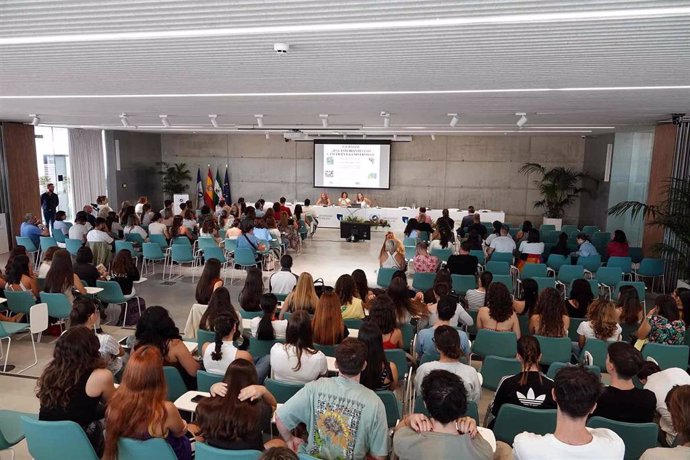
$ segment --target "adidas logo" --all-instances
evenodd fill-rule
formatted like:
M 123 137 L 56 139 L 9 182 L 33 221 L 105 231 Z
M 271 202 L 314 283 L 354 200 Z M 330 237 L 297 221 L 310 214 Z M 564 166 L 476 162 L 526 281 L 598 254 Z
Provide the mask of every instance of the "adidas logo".
M 542 405 L 545 400 L 546 396 L 545 394 L 543 395 L 536 396 L 532 388 L 529 388 L 526 396 L 520 392 L 516 392 L 517 397 L 521 404 L 530 407 L 537 407 Z

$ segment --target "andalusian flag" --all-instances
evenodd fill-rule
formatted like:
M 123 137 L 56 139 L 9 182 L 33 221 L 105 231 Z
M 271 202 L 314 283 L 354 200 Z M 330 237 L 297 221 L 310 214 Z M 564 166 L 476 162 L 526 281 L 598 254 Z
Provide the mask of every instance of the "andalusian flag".
M 200 168 L 198 168 L 197 177 L 197 208 L 201 208 L 201 204 L 204 200 L 204 189 L 201 175 Z
M 214 179 L 210 166 L 208 169 L 208 174 L 206 180 L 204 196 L 204 203 L 212 209 L 214 208 L 215 204 Z
M 225 178 L 223 186 L 223 196 L 225 201 L 227 205 L 231 205 L 232 204 L 231 197 L 230 180 L 229 182 L 228 168 L 226 164 Z
M 214 193 L 215 195 L 214 200 L 214 204 L 217 205 L 222 197 L 222 180 L 218 169 L 217 167 L 216 176 L 214 187 Z

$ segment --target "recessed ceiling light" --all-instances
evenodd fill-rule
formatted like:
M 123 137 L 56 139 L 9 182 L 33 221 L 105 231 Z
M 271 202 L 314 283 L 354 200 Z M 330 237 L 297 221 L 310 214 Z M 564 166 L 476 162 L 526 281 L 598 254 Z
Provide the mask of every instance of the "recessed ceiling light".
M 267 131 L 265 134 L 265 139 L 268 139 L 266 140 L 270 139 L 270 135 Z
M 435 141 L 436 139 L 436 137 L 434 133 L 432 133 L 431 136 L 432 141 Z
M 159 115 L 163 127 L 168 128 L 170 127 L 170 123 L 168 119 L 168 115 Z
M 320 114 L 319 116 L 321 120 L 323 129 L 328 127 L 328 119 L 329 115 L 327 114 Z
M 122 113 L 120 116 L 120 120 L 123 127 L 130 127 L 130 125 L 127 114 L 126 113 Z
M 449 124 L 451 127 L 455 127 L 458 123 L 459 122 L 459 118 L 457 113 L 448 113 L 448 116 L 451 117 Z
M 255 119 L 256 119 L 257 125 L 259 128 L 263 128 L 264 127 L 263 118 L 263 114 L 258 114 L 254 115 Z
M 390 124 L 390 113 L 383 111 L 380 114 L 380 115 L 383 119 L 383 127 L 385 128 L 389 128 Z
M 211 123 L 214 128 L 218 128 L 219 126 L 217 119 L 217 116 L 219 115 L 213 114 L 209 115 L 209 116 Z
M 526 124 L 528 120 L 526 116 L 526 113 L 515 113 L 516 116 L 520 116 L 519 120 L 516 122 L 517 126 L 521 128 Z

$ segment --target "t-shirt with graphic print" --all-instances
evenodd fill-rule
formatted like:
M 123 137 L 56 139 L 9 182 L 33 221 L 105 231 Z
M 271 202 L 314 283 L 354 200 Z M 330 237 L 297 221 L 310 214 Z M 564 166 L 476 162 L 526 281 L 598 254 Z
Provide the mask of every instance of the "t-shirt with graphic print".
M 525 384 L 520 384 L 522 373 L 511 376 L 504 377 L 499 383 L 495 396 L 491 410 L 492 415 L 496 418 L 500 409 L 503 404 L 511 404 L 534 409 L 555 409 L 556 405 L 552 396 L 553 382 L 551 379 L 537 371 L 529 371 L 527 377 Z
M 389 451 L 388 438 L 388 429 L 385 408 L 380 398 L 372 391 L 357 382 L 340 376 L 331 378 L 323 378 L 307 384 L 276 411 L 276 416 L 290 431 L 300 423 L 306 423 L 309 436 L 307 444 L 300 447 L 300 453 L 304 453 L 324 459 L 342 459 L 346 460 L 363 459 L 368 455 L 386 457 Z

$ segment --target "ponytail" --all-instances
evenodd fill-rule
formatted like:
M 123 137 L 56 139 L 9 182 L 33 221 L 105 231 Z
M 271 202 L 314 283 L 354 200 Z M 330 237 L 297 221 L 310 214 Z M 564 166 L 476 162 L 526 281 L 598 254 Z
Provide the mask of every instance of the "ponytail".
M 273 294 L 267 293 L 262 295 L 260 302 L 260 306 L 263 312 L 263 315 L 258 326 L 256 336 L 259 340 L 275 340 L 275 331 L 272 325 L 272 322 L 277 304 L 277 297 Z
M 83 325 L 87 322 L 90 316 L 95 313 L 96 309 L 94 301 L 88 298 L 78 298 L 74 303 L 69 315 L 70 323 L 70 327 L 78 326 Z
M 539 357 L 541 353 L 539 342 L 534 336 L 522 336 L 517 343 L 517 351 L 523 362 L 523 366 L 521 372 L 520 385 L 526 385 L 530 367 L 539 364 Z M 542 379 L 541 371 L 539 374 L 540 384 Z
M 222 360 L 222 353 L 221 349 L 224 337 L 230 334 L 237 324 L 237 321 L 232 316 L 226 315 L 219 315 L 214 322 L 214 327 L 215 337 L 214 341 L 215 345 L 214 350 L 211 354 L 212 360 L 217 361 Z

